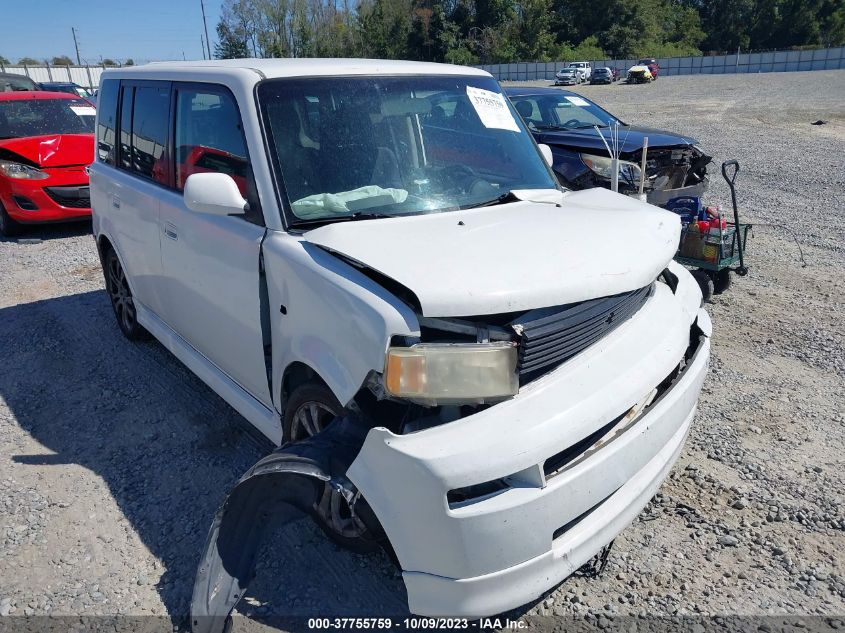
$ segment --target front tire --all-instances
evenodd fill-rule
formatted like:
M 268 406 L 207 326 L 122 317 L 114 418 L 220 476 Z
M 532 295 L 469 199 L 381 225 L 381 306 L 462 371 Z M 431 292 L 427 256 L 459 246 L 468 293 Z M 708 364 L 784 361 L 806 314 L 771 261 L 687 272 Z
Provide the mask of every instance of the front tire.
M 299 386 L 291 393 L 285 406 L 285 413 L 283 423 L 284 437 L 286 441 L 297 442 L 317 434 L 323 430 L 336 418 L 344 415 L 344 409 L 329 388 L 320 382 L 313 381 Z M 334 489 L 330 483 L 326 483 L 322 495 L 312 508 L 312 515 L 315 521 L 327 536 L 338 545 L 357 552 L 366 552 L 376 550 L 377 542 L 362 520 L 356 515 L 343 495 Z
M 700 287 L 702 294 L 702 301 L 706 302 L 710 300 L 714 292 L 714 282 L 711 274 L 707 271 L 700 269 L 690 271 L 693 277 Z
M 3 205 L 0 202 L 0 235 L 7 237 L 13 237 L 19 235 L 22 231 L 23 227 L 8 215 Z
M 116 252 L 110 247 L 103 258 L 104 272 L 106 287 L 119 327 L 126 338 L 132 341 L 142 340 L 149 337 L 149 333 L 137 322 L 137 313 L 132 294 L 126 276 Z

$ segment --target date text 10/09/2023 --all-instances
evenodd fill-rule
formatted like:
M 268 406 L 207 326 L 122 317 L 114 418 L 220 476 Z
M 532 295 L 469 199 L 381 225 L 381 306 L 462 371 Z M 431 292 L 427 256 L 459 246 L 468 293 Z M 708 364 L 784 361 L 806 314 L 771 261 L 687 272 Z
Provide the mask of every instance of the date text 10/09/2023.
M 384 618 L 349 617 L 336 617 L 334 618 L 309 618 L 307 622 L 308 629 L 319 630 L 361 630 L 365 629 L 382 630 L 402 629 L 409 630 L 461 629 L 490 630 L 499 630 L 503 629 L 520 630 L 527 628 L 527 623 L 520 620 L 513 620 L 506 618 L 482 618 L 478 620 L 471 620 L 464 618 L 448 618 L 412 617 L 400 619 Z

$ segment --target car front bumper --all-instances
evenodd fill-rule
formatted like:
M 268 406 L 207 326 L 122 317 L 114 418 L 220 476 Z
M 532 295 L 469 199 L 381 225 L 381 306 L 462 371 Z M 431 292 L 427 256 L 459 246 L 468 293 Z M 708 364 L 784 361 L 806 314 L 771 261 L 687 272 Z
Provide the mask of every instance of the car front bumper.
M 90 218 L 91 214 L 88 176 L 81 167 L 45 169 L 50 178 L 39 180 L 20 180 L 5 178 L 0 184 L 0 200 L 10 217 L 17 222 L 27 224 L 84 220 Z
M 657 284 L 654 295 L 634 317 L 592 347 L 548 374 L 523 387 L 515 398 L 460 420 L 410 435 L 397 436 L 382 428 L 371 430 L 348 474 L 378 516 L 401 565 L 411 611 L 421 615 L 492 616 L 530 601 L 569 576 L 632 521 L 656 491 L 678 457 L 695 412 L 709 357 L 709 321 L 684 275 L 675 295 L 662 282 Z M 446 498 L 449 491 L 499 479 L 505 486 L 491 494 L 452 504 Z M 705 334 L 692 336 L 697 347 L 680 375 L 640 413 L 635 412 L 691 351 L 691 333 L 701 332 L 694 322 L 697 317 Z M 557 460 L 558 467 L 550 471 L 547 460 Z M 572 454 L 561 468 L 559 456 Z

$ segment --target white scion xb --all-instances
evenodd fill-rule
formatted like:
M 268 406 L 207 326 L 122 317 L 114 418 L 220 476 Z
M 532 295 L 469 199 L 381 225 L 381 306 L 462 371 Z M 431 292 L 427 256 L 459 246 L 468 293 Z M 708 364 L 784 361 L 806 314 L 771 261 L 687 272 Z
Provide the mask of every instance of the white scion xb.
M 118 325 L 131 340 L 151 333 L 275 444 L 307 461 L 323 492 L 308 503 L 330 537 L 353 548 L 388 542 L 403 572 L 411 612 L 469 617 L 496 614 L 534 599 L 591 558 L 633 520 L 669 473 L 690 428 L 708 362 L 711 328 L 696 282 L 672 260 L 679 242 L 679 218 L 666 211 L 603 189 L 561 191 L 547 163 L 548 147 L 538 146 L 494 79 L 481 69 L 435 64 L 370 60 L 240 60 L 159 64 L 105 71 L 98 100 L 96 160 L 90 168 L 93 227 Z M 322 471 L 334 444 L 320 441 L 352 417 L 365 427 L 359 439 L 345 443 L 344 472 Z M 216 605 L 221 583 L 205 579 L 194 594 L 196 612 L 220 612 Z M 210 556 L 228 556 L 212 529 Z M 230 587 L 246 583 L 226 565 Z

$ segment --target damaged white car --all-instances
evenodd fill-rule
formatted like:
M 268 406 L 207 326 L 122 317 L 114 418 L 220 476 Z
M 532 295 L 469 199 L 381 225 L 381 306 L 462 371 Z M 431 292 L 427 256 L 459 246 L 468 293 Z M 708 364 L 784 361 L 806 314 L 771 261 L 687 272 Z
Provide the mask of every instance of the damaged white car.
M 654 494 L 682 450 L 707 368 L 711 328 L 696 281 L 672 260 L 680 238 L 676 215 L 606 190 L 561 191 L 549 166 L 549 148 L 538 146 L 492 76 L 475 68 L 406 62 L 347 60 L 244 60 L 159 64 L 105 71 L 97 114 L 98 158 L 90 169 L 94 232 L 118 325 L 131 340 L 151 333 L 274 443 L 282 446 L 247 473 L 215 516 L 193 590 L 192 617 L 195 630 L 219 631 L 249 582 L 264 525 L 308 512 L 336 542 L 358 549 L 386 547 L 402 570 L 412 613 L 473 617 L 496 614 L 530 601 L 570 575 L 626 527 Z

